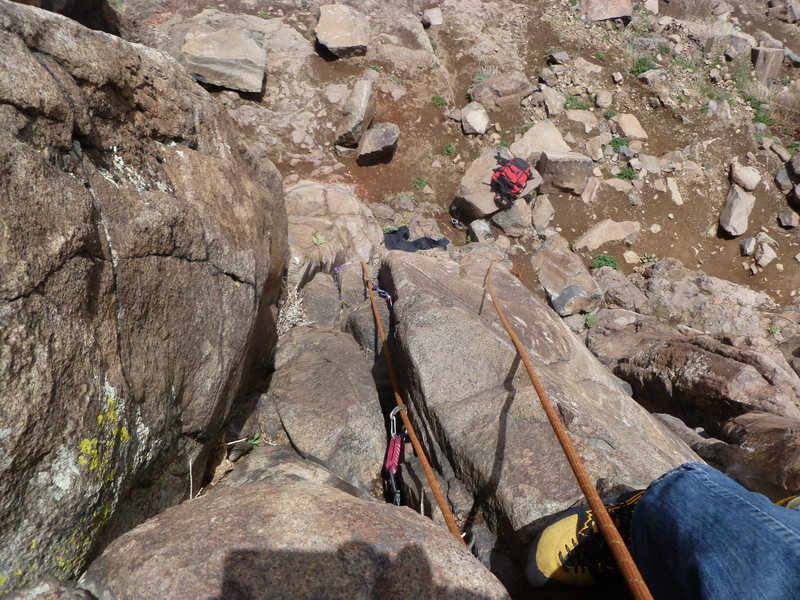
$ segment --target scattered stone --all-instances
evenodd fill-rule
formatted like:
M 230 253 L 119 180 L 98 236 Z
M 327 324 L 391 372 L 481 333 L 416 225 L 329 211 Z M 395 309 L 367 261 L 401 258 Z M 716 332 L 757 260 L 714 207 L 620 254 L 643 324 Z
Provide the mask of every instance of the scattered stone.
M 266 55 L 264 47 L 264 33 L 257 31 L 238 27 L 221 29 L 209 32 L 195 33 L 191 31 L 187 34 L 177 60 L 194 78 L 201 82 L 247 92 L 261 92 L 266 64 Z
M 437 7 L 437 8 L 426 9 L 423 13 L 423 24 L 427 23 L 427 26 L 439 26 L 443 25 L 443 18 L 442 14 L 441 9 Z
M 571 63 L 571 60 L 568 53 L 564 51 L 559 51 L 550 54 L 548 58 L 548 63 L 555 65 L 567 65 Z
M 471 102 L 464 107 L 461 111 L 462 118 L 461 120 L 462 128 L 465 134 L 476 134 L 481 135 L 485 133 L 490 124 L 490 119 L 488 114 L 484 107 L 479 102 Z
M 364 134 L 359 144 L 358 149 L 357 163 L 360 165 L 368 165 L 389 162 L 393 157 L 400 134 L 400 129 L 396 124 L 390 123 L 376 123 Z
M 638 80 L 651 87 L 655 87 L 659 85 L 666 72 L 664 69 L 651 69 L 644 72 L 637 76 Z M 657 106 L 661 105 L 657 98 L 656 101 L 658 102 Z
M 597 193 L 599 190 L 601 182 L 601 178 L 594 176 L 588 179 L 585 190 L 581 195 L 582 201 L 586 204 L 591 204 L 595 201 Z
M 654 14 L 658 14 L 659 10 L 659 0 L 645 0 L 643 4 L 644 9 Z
M 790 152 L 781 144 L 776 142 L 773 142 L 770 148 L 778 157 L 782 162 L 786 162 L 790 160 L 791 156 Z
M 575 70 L 580 73 L 587 76 L 597 74 L 602 72 L 602 67 L 585 60 L 581 57 L 577 57 L 572 61 L 572 65 Z
M 521 139 L 515 142 L 511 145 L 510 149 L 514 156 L 521 157 L 530 164 L 537 164 L 542 152 L 548 151 L 565 152 L 570 152 L 570 147 L 564 140 L 560 132 L 553 122 L 549 120 L 545 120 L 536 123 L 523 135 Z
M 532 224 L 536 231 L 543 231 L 549 224 L 555 214 L 555 210 L 551 202 L 550 202 L 547 194 L 541 194 L 535 198 L 531 212 Z
M 739 245 L 740 247 L 740 252 L 742 256 L 751 256 L 755 253 L 756 242 L 755 238 L 751 237 L 750 238 L 746 238 L 740 241 Z
M 348 97 L 345 106 L 345 117 L 336 135 L 336 144 L 346 147 L 353 147 L 357 146 L 362 136 L 371 123 L 376 111 L 376 102 L 372 82 L 367 80 L 360 80 L 355 83 L 352 91 Z
M 613 101 L 613 97 L 612 93 L 604 90 L 597 93 L 595 100 L 595 104 L 598 108 L 605 109 L 610 107 Z
M 479 242 L 486 242 L 494 240 L 494 236 L 487 220 L 481 219 L 476 219 L 471 222 L 469 227 L 470 233 L 474 241 Z
M 770 244 L 766 243 L 758 243 L 755 252 L 754 256 L 756 263 L 759 267 L 765 267 L 777 258 L 777 254 Z
M 656 181 L 652 183 L 652 187 L 657 191 L 663 193 L 667 191 L 667 187 L 663 179 L 657 179 Z
M 532 225 L 532 214 L 530 206 L 524 198 L 518 198 L 513 202 L 511 206 L 498 212 L 492 216 L 492 222 L 502 230 L 510 237 L 519 237 L 529 232 Z
M 655 234 L 659 233 L 662 229 L 662 227 L 658 224 L 652 224 L 649 229 L 650 229 L 651 233 Z
M 794 186 L 789 176 L 788 172 L 786 168 L 779 170 L 774 179 L 777 187 L 784 193 L 791 191 Z
M 575 251 L 585 250 L 592 251 L 609 242 L 630 242 L 640 232 L 641 228 L 640 224 L 635 221 L 630 221 L 616 222 L 611 219 L 604 219 L 593 226 L 577 240 L 572 246 Z
M 558 85 L 559 81 L 558 77 L 553 70 L 549 67 L 543 67 L 540 73 L 539 80 L 540 82 L 549 86 L 554 87 Z
M 588 134 L 590 132 L 595 128 L 599 126 L 599 121 L 592 111 L 588 110 L 566 110 L 567 119 L 571 121 L 581 123 L 584 127 L 584 132 Z
M 617 85 L 622 84 L 624 80 L 622 74 L 618 72 L 614 72 L 613 74 L 612 72 L 612 79 Z
M 544 97 L 544 101 L 548 116 L 556 116 L 564 112 L 566 101 L 566 99 L 564 95 L 552 88 L 543 84 L 541 87 L 541 91 Z
M 632 141 L 637 140 L 642 141 L 648 139 L 648 136 L 635 115 L 628 113 L 617 115 L 610 120 L 615 130 L 619 135 Z
M 683 200 L 680 192 L 675 181 L 673 177 L 667 177 L 666 180 L 667 187 L 669 190 L 673 203 L 677 205 L 683 205 Z
M 720 214 L 719 221 L 720 226 L 729 234 L 735 236 L 739 236 L 746 232 L 748 225 L 748 219 L 754 205 L 755 197 L 744 190 L 736 184 L 732 184 L 726 199 L 725 204 Z
M 617 191 L 624 193 L 628 193 L 633 190 L 633 186 L 631 182 L 626 180 L 621 179 L 614 177 L 615 178 L 610 178 L 603 181 L 604 185 L 608 186 Z
M 724 126 L 730 125 L 733 117 L 727 100 L 709 100 L 708 105 L 707 117 L 715 119 Z
M 629 205 L 637 207 L 642 206 L 643 202 L 641 197 L 637 194 L 633 193 L 629 193 L 628 196 Z
M 632 0 L 582 0 L 581 5 L 582 11 L 588 20 L 593 22 L 597 21 L 624 18 L 630 18 L 632 15 Z
M 369 33 L 369 27 L 367 17 L 361 13 L 343 4 L 320 5 L 318 22 L 314 30 L 317 41 L 334 55 L 341 58 L 366 55 Z
M 784 51 L 779 48 L 756 47 L 751 49 L 751 56 L 754 67 L 755 76 L 760 81 L 768 84 L 772 82 L 779 73 L 784 57 Z
M 570 251 L 567 241 L 557 234 L 548 238 L 539 250 L 534 253 L 531 263 L 540 285 L 546 292 L 551 305 L 558 314 L 563 317 L 583 312 L 590 312 L 598 308 L 602 300 L 602 292 L 588 271 L 579 256 Z
M 781 213 L 778 217 L 778 221 L 781 226 L 788 229 L 797 228 L 800 224 L 800 216 L 797 212 L 790 210 Z
M 594 161 L 598 161 L 602 160 L 604 153 L 604 145 L 601 136 L 596 136 L 590 139 L 586 142 L 585 147 L 587 153 Z
M 637 253 L 631 250 L 628 250 L 623 253 L 623 257 L 624 261 L 628 264 L 637 264 L 641 263 L 641 259 Z
M 754 190 L 761 180 L 761 176 L 756 168 L 747 166 L 743 166 L 734 160 L 730 166 L 730 178 L 731 182 L 737 184 L 747 192 Z
M 523 72 L 517 70 L 513 70 L 485 80 L 470 89 L 469 94 L 470 100 L 478 102 L 489 110 L 496 110 L 516 105 L 524 98 L 531 94 L 535 89 Z
M 545 151 L 541 155 L 537 165 L 537 169 L 543 179 L 541 190 L 544 194 L 559 191 L 567 191 L 576 195 L 582 194 L 592 173 L 594 163 L 591 158 L 575 152 L 557 152 Z

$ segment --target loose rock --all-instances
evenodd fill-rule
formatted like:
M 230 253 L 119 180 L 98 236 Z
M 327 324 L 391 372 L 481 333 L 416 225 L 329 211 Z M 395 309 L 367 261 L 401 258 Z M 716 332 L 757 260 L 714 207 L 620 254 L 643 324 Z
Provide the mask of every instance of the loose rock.
M 732 184 L 719 218 L 719 224 L 729 234 L 735 236 L 741 235 L 746 232 L 748 225 L 748 219 L 754 205 L 755 200 L 755 196 L 746 192 L 736 184 Z
M 343 4 L 320 5 L 318 22 L 314 30 L 317 41 L 335 56 L 341 58 L 366 55 L 369 32 L 368 20 L 365 15 Z
M 395 151 L 400 135 L 400 129 L 396 124 L 390 123 L 376 123 L 365 133 L 360 142 L 358 148 L 357 161 L 359 165 L 369 165 L 391 161 Z

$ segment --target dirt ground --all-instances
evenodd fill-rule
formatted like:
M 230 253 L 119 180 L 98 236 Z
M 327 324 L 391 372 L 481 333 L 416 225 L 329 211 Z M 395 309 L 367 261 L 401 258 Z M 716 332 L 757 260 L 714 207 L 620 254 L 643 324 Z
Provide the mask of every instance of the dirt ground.
M 704 171 L 698 175 L 686 170 L 673 173 L 684 200 L 682 207 L 672 203 L 669 193 L 654 190 L 655 176 L 644 179 L 640 206 L 632 206 L 627 195 L 604 186 L 591 206 L 568 194 L 549 195 L 556 212 L 552 224 L 568 241 L 577 238 L 596 222 L 605 218 L 640 221 L 643 232 L 631 247 L 609 243 L 597 251 L 616 257 L 625 273 L 636 267 L 625 263 L 621 255 L 629 248 L 641 256 L 674 257 L 692 268 L 769 293 L 781 305 L 800 293 L 800 262 L 792 257 L 800 253 L 800 231 L 779 228 L 776 216 L 790 208 L 772 178 L 783 165 L 773 152 L 761 148 L 750 110 L 743 98 L 747 90 L 720 91 L 709 78 L 710 61 L 704 61 L 698 45 L 685 38 L 679 54 L 650 53 L 658 64 L 667 68 L 671 93 L 683 100 L 676 106 L 651 108 L 647 101 L 654 93 L 629 73 L 633 58 L 642 53 L 631 47 L 637 37 L 676 34 L 675 29 L 656 34 L 658 19 L 665 16 L 711 22 L 711 3 L 692 0 L 661 2 L 661 14 L 654 16 L 637 11 L 628 26 L 610 22 L 587 25 L 579 21 L 580 12 L 568 2 L 513 3 L 528 7 L 526 26 L 510 33 L 518 50 L 518 67 L 533 79 L 546 65 L 547 51 L 562 49 L 602 67 L 602 72 L 594 77 L 594 88 L 614 91 L 612 110 L 635 113 L 650 137 L 642 152 L 656 155 L 705 142 L 697 161 Z M 375 122 L 396 122 L 402 136 L 391 163 L 360 168 L 353 158 L 341 157 L 333 179 L 355 184 L 362 198 L 369 203 L 384 203 L 401 193 L 442 207 L 438 217 L 443 235 L 456 244 L 466 244 L 465 234 L 450 227 L 447 212 L 465 168 L 485 148 L 515 141 L 522 127 L 542 118 L 542 108 L 518 108 L 490 114 L 497 130 L 477 138 L 462 135 L 459 123 L 445 117 L 447 108 L 465 106 L 467 90 L 482 66 L 469 56 L 469 42 L 449 21 L 445 10 L 445 25 L 427 30 L 440 70 L 414 76 L 393 72 L 393 65 L 358 57 L 332 61 L 317 57 L 311 69 L 321 91 L 328 83 L 347 83 L 371 68 L 402 86 L 406 93 L 399 101 L 379 93 Z M 214 2 L 203 0 L 187 5 L 176 0 L 157 0 L 130 4 L 129 11 L 144 21 L 155 21 L 170 13 L 194 14 L 204 7 L 294 20 L 313 30 L 318 2 Z M 728 190 L 728 167 L 732 158 L 757 167 L 762 175 L 747 234 L 733 240 L 717 231 L 718 216 Z M 798 27 L 768 19 L 757 0 L 737 0 L 733 15 L 738 18 L 744 31 L 766 30 L 800 52 Z M 740 256 L 739 241 L 763 230 L 778 243 L 778 259 L 754 275 L 749 269 L 753 261 Z M 735 120 L 724 128 L 704 113 L 709 97 L 728 97 Z M 278 152 L 273 160 L 284 175 L 303 178 L 312 175 L 315 167 Z M 587 135 L 562 115 L 553 119 L 563 134 L 572 134 L 574 150 L 582 152 Z M 531 241 L 521 240 L 515 263 L 529 286 Z M 796 78 L 796 73 L 785 67 L 776 89 Z M 431 99 L 433 93 L 447 98 L 449 107 L 437 106 Z M 615 86 L 610 75 L 615 71 L 624 74 L 624 84 Z M 416 188 L 422 177 L 434 193 L 427 195 Z M 455 146 L 455 156 L 444 156 L 446 143 Z M 785 146 L 800 141 L 783 138 Z M 613 176 L 603 166 L 603 178 Z M 594 112 L 602 120 L 602 109 Z

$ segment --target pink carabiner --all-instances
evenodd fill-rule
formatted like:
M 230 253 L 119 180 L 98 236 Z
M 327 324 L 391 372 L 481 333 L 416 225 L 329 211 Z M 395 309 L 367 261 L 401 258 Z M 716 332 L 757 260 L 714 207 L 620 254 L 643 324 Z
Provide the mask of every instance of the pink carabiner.
M 384 468 L 387 474 L 396 474 L 399 466 L 403 445 L 401 437 L 395 434 L 390 440 L 385 463 Z

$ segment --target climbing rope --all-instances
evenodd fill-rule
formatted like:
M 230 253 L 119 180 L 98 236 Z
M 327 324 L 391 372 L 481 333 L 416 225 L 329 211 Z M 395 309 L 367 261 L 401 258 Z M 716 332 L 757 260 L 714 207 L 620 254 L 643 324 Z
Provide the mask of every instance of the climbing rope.
M 608 545 L 632 595 L 637 600 L 652 600 L 652 596 L 622 539 L 592 483 L 586 470 L 568 434 L 560 420 L 523 346 L 505 316 L 495 296 L 492 280 L 492 273 L 495 262 L 489 266 L 487 277 L 487 289 L 498 316 L 509 335 L 527 371 L 549 421 L 563 450 L 582 491 L 586 497 L 597 521 L 601 534 Z
M 446 501 L 436 480 L 423 448 L 414 430 L 406 410 L 400 410 L 399 414 L 407 431 L 409 439 L 425 473 L 435 499 L 450 531 L 459 541 L 462 545 L 466 545 L 462 537 L 449 506 Z M 399 391 L 399 385 L 394 366 L 373 290 L 377 291 L 378 287 L 374 286 L 369 277 L 366 265 L 362 259 L 361 264 L 364 279 L 369 295 L 377 327 L 381 338 L 383 351 L 397 406 L 406 406 Z

